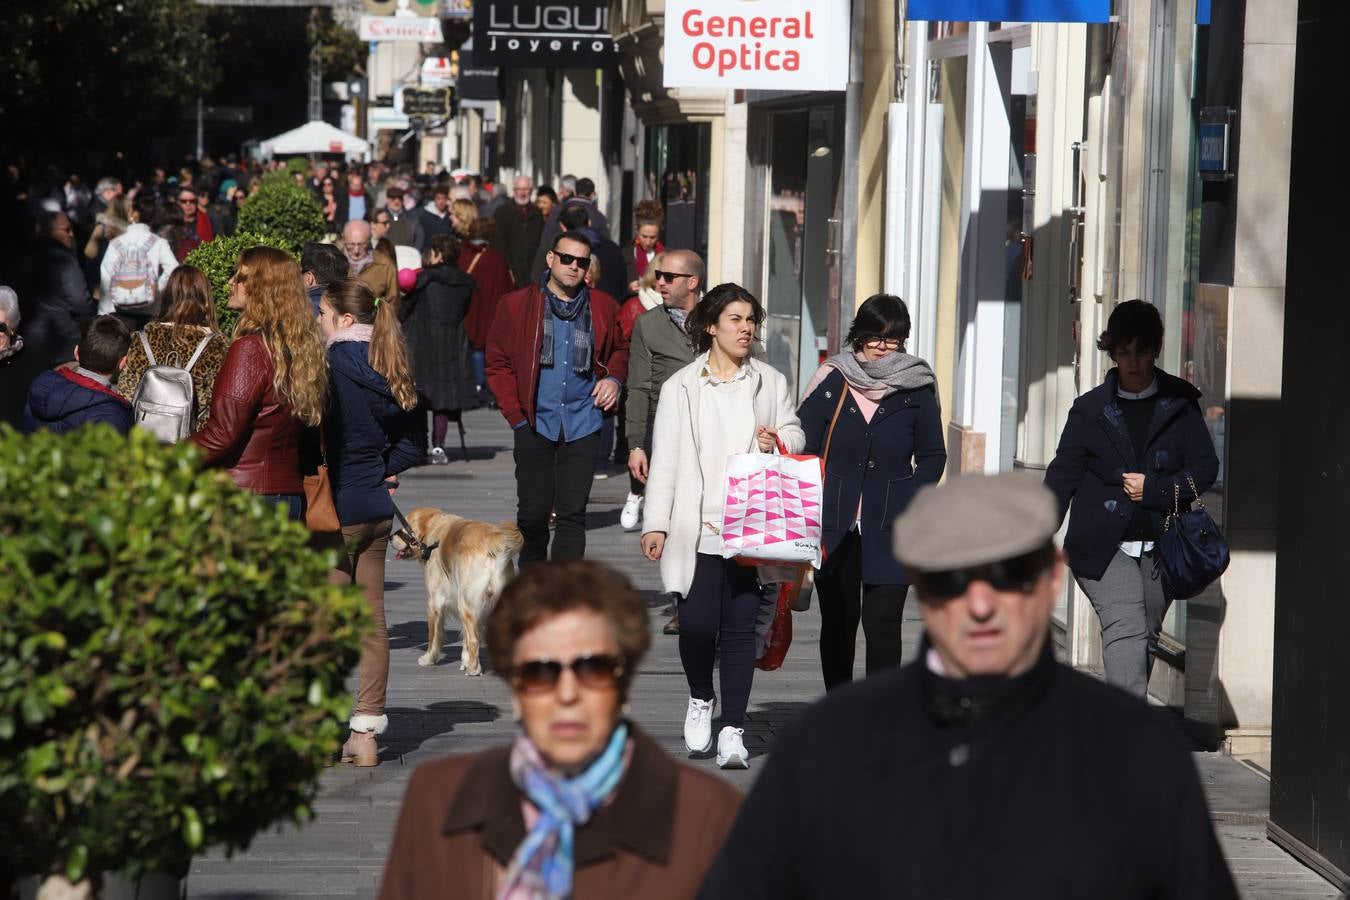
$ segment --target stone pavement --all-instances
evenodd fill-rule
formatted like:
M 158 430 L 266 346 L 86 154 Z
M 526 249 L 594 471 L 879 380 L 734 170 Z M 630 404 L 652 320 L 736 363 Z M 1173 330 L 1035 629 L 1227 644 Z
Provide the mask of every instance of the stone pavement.
M 218 853 L 196 860 L 188 882 L 189 896 L 198 898 L 374 897 L 401 800 L 413 766 L 441 755 L 476 751 L 507 742 L 513 733 L 508 690 L 493 675 L 471 678 L 458 671 L 458 632 L 450 631 L 440 664 L 425 669 L 415 665 L 426 644 L 425 591 L 418 563 L 389 559 L 385 597 L 392 652 L 388 701 L 389 729 L 382 742 L 381 765 L 370 770 L 341 765 L 324 772 L 314 820 L 303 827 L 283 826 L 258 836 L 248 851 L 228 860 Z M 627 476 L 617 473 L 594 484 L 588 516 L 588 555 L 625 571 L 646 594 L 652 615 L 653 646 L 631 695 L 631 716 L 669 752 L 685 759 L 682 730 L 687 691 L 674 638 L 659 633 L 665 620 L 656 565 L 641 559 L 635 535 L 622 532 L 618 514 L 627 490 Z M 1246 897 L 1336 897 L 1337 891 L 1264 837 L 1267 785 L 1256 772 L 1218 754 L 1196 754 L 1225 851 Z M 406 472 L 398 498 L 404 512 L 424 504 L 475 519 L 514 520 L 515 496 L 510 434 L 497 412 L 479 411 L 467 415 L 469 459 L 451 449 L 451 464 Z M 819 615 L 815 610 L 794 616 L 794 642 L 784 667 L 773 673 L 756 672 L 745 741 L 752 755 L 750 770 L 721 773 L 744 790 L 749 787 L 780 729 L 824 692 L 818 668 Z M 906 653 L 914 655 L 920 628 L 914 601 L 906 609 Z M 711 759 L 692 763 L 718 772 Z

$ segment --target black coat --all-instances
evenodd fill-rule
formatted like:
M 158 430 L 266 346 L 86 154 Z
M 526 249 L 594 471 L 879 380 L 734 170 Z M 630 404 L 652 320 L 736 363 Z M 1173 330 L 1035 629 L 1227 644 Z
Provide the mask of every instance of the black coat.
M 1174 488 L 1178 490 L 1182 510 L 1193 497 L 1187 478 L 1188 474 L 1201 495 L 1213 485 L 1218 473 L 1218 460 L 1198 402 L 1201 393 L 1189 383 L 1156 369 L 1158 400 L 1148 434 L 1144 460 L 1138 460 L 1123 416 L 1117 404 L 1118 374 L 1114 368 L 1107 373 L 1104 383 L 1078 398 L 1071 408 L 1054 458 L 1046 472 L 1045 483 L 1057 495 L 1061 520 L 1068 511 L 1069 523 L 1064 548 L 1074 575 L 1097 580 L 1108 566 L 1131 521 L 1135 505 L 1125 494 L 1122 477 L 1126 472 L 1146 475 L 1141 507 L 1150 513 L 1156 535 L 1162 534 L 1164 517 L 1173 508 Z
M 1237 893 L 1215 837 L 1193 761 L 1176 723 L 1134 697 L 1054 662 L 1048 647 L 1032 670 L 1013 680 L 983 678 L 961 683 L 937 677 L 921 662 L 889 670 L 831 694 L 782 732 L 702 888 L 701 897 L 776 900 L 858 898 L 982 900 L 1236 898 Z
M 939 481 L 945 466 L 946 455 L 936 395 L 931 387 L 891 393 L 881 401 L 870 423 L 864 418 L 851 395 L 847 396 L 835 426 L 824 478 L 823 521 L 826 554 L 834 551 L 852 527 L 861 501 L 862 578 L 866 584 L 907 584 L 909 579 L 894 556 L 892 545 L 892 526 L 922 485 Z M 799 416 L 806 438 L 805 453 L 821 454 L 841 392 L 847 392 L 843 375 L 836 370 L 827 375 L 800 407 Z
M 469 347 L 464 325 L 474 288 L 473 279 L 449 263 L 421 269 L 416 285 L 403 302 L 404 330 L 412 361 L 412 369 L 419 393 L 434 410 L 456 410 L 474 407 L 476 397 L 470 368 Z

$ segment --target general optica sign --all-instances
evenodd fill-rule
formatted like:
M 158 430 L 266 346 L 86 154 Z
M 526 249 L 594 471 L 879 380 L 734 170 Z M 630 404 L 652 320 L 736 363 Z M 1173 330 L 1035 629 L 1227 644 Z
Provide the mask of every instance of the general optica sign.
M 850 0 L 667 0 L 665 21 L 664 86 L 803 91 L 842 91 L 847 87 L 850 49 Z

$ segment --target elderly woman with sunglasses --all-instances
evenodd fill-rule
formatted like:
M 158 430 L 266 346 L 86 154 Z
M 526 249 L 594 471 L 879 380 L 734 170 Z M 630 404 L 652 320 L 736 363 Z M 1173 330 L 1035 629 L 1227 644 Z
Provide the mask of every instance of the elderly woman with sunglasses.
M 740 796 L 724 782 L 673 761 L 655 742 L 623 716 L 633 678 L 650 641 L 645 604 L 626 577 L 589 560 L 538 564 L 525 570 L 506 589 L 487 622 L 487 643 L 494 669 L 508 681 L 519 732 L 510 746 L 433 762 L 416 770 L 407 790 L 381 886 L 380 900 L 479 898 L 557 900 L 564 898 L 693 898 L 735 818 Z
M 825 457 L 823 522 L 826 558 L 816 580 L 822 620 L 820 647 L 822 674 L 828 691 L 852 682 L 857 628 L 861 618 L 866 641 L 866 673 L 870 675 L 901 662 L 901 625 L 909 578 L 891 551 L 893 524 L 922 485 L 939 481 L 946 461 L 934 374 L 926 361 L 903 352 L 911 327 L 907 306 L 897 297 L 878 293 L 859 307 L 846 338 L 847 350 L 826 360 L 808 385 L 798 414 L 806 435 L 806 452 Z

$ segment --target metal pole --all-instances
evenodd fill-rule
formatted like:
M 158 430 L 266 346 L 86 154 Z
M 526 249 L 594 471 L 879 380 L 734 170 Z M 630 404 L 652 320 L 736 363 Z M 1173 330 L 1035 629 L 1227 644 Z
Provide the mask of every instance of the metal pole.
M 203 101 L 200 93 L 197 99 L 196 122 L 196 158 L 199 162 L 204 156 L 204 114 Z
M 857 244 L 859 205 L 861 114 L 861 97 L 863 86 L 863 57 L 865 48 L 866 0 L 852 0 L 850 70 L 845 99 L 842 224 L 840 248 L 854 248 Z M 840 296 L 837 310 L 831 310 L 833 320 L 827 328 L 829 354 L 837 353 L 851 321 L 856 302 L 857 275 L 855 254 L 847 252 L 841 256 Z

